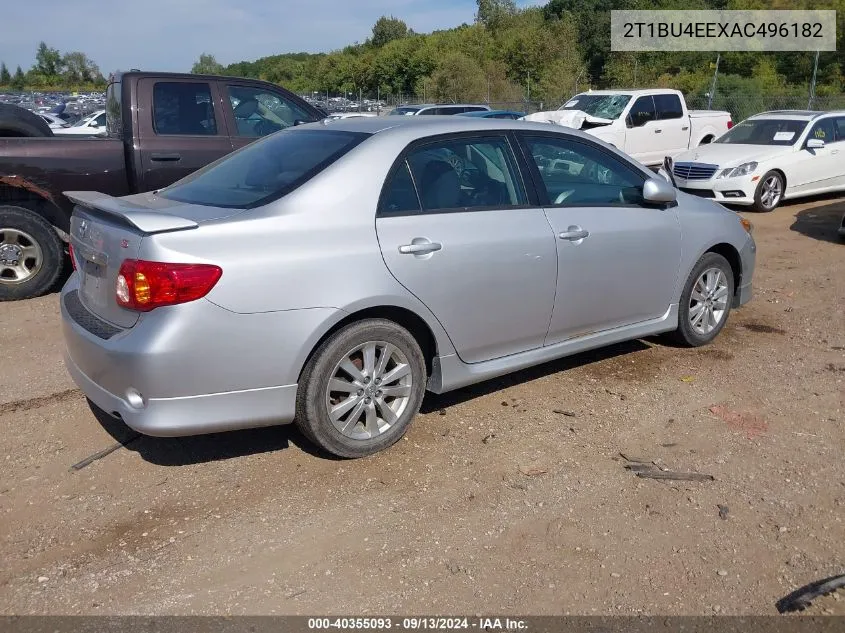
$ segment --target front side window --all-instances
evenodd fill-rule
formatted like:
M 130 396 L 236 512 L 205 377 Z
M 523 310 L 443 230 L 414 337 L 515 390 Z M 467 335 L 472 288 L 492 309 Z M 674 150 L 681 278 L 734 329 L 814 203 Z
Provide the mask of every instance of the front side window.
M 831 117 L 827 119 L 823 119 L 815 123 L 808 136 L 807 135 L 807 140 L 815 139 L 823 141 L 826 144 L 836 142 L 834 121 Z
M 526 197 L 511 147 L 505 138 L 455 138 L 425 145 L 410 152 L 407 159 L 419 199 L 422 211 L 463 210 L 518 206 L 526 204 Z
M 380 204 L 379 214 L 384 215 L 402 215 L 410 213 L 417 213 L 421 211 L 420 203 L 414 183 L 411 176 L 407 160 L 404 160 L 397 168 L 386 185 Z
M 595 205 L 629 205 L 642 203 L 642 188 L 645 178 L 614 157 L 588 144 L 561 138 L 528 136 L 526 142 L 538 170 L 550 204 L 573 206 Z
M 682 118 L 683 114 L 683 110 L 680 98 L 677 94 L 663 94 L 653 96 L 658 120 L 666 120 Z
M 209 83 L 179 82 L 158 82 L 154 84 L 153 97 L 153 116 L 155 133 L 161 135 L 217 135 L 217 128 Z
M 644 96 L 638 98 L 633 105 L 629 115 L 634 126 L 641 126 L 648 122 L 656 119 L 655 104 L 652 96 Z
M 298 123 L 314 122 L 315 118 L 291 101 L 283 98 L 276 93 L 264 89 L 232 85 L 227 88 L 236 124 L 237 136 L 244 137 L 262 137 Z
M 315 130 L 293 129 L 257 141 L 197 171 L 159 192 L 165 198 L 187 203 L 228 208 L 252 208 L 266 204 L 288 193 L 312 178 L 367 138 L 367 134 L 328 130 Z

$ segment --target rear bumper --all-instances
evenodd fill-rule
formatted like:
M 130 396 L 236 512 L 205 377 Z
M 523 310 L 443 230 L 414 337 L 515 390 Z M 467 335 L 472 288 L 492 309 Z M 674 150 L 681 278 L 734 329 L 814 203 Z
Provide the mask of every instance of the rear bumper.
M 79 283 L 75 273 L 67 282 L 60 299 L 66 366 L 73 380 L 92 402 L 109 414 L 121 417 L 128 426 L 142 433 L 157 436 L 183 436 L 289 423 L 294 419 L 298 375 L 321 324 L 338 311 L 328 308 L 253 314 L 235 314 L 204 299 L 143 314 L 136 325 L 129 329 L 105 328 L 91 312 L 80 313 L 79 303 L 73 301 Z
M 145 399 L 142 409 L 134 407 L 124 398 L 111 393 L 90 379 L 66 352 L 65 357 L 66 367 L 74 382 L 93 403 L 112 416 L 119 417 L 131 428 L 145 435 L 171 437 L 204 434 L 288 423 L 294 419 L 297 385 L 202 395 L 177 398 Z

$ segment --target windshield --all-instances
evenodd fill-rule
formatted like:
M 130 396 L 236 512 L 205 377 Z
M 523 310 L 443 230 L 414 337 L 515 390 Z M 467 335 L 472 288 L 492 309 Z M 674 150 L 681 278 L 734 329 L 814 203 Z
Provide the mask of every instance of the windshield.
M 368 134 L 328 130 L 303 130 L 289 129 L 265 137 L 205 167 L 159 192 L 162 197 L 186 203 L 229 208 L 252 208 L 266 204 L 290 192 L 319 173 L 369 136 Z
M 717 143 L 736 144 L 792 146 L 798 139 L 808 124 L 808 121 L 771 119 L 760 119 L 746 120 L 736 125 L 728 132 L 715 141 Z
M 560 110 L 580 110 L 591 116 L 608 119 L 617 119 L 631 99 L 630 95 L 617 94 L 611 95 L 600 95 L 580 94 L 575 97 L 561 106 Z
M 73 127 L 80 127 L 85 125 L 98 117 L 100 113 L 94 113 L 83 118 L 78 121 L 71 126 Z
M 397 107 L 389 113 L 390 116 L 397 115 L 409 115 L 414 114 L 422 108 L 416 107 Z

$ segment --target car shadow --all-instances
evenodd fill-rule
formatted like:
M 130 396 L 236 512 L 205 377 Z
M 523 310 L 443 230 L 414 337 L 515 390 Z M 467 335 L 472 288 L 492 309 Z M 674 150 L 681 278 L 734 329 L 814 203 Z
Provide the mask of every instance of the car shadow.
M 811 238 L 822 241 L 837 243 L 841 242 L 838 232 L 845 209 L 845 201 L 841 200 L 827 205 L 799 211 L 795 216 L 795 221 L 789 229 Z
M 88 400 L 92 412 L 105 431 L 129 450 L 137 453 L 147 462 L 162 466 L 183 466 L 231 459 L 252 455 L 274 452 L 295 446 L 307 453 L 324 459 L 341 459 L 320 450 L 303 437 L 294 425 L 281 425 L 238 431 L 183 437 L 154 437 L 138 434 L 121 420 L 111 416 Z
M 428 393 L 421 407 L 421 413 L 430 413 L 511 387 L 554 374 L 605 360 L 651 349 L 653 345 L 647 344 L 653 339 L 643 339 L 624 342 L 558 359 L 480 383 L 442 394 Z
M 187 437 L 154 437 L 138 434 L 122 421 L 105 412 L 89 400 L 88 404 L 93 414 L 107 433 L 128 450 L 138 453 L 147 462 L 162 466 L 183 466 L 224 460 L 287 449 L 292 445 L 313 456 L 338 461 L 342 459 L 320 450 L 304 437 L 294 425 L 286 425 Z M 552 361 L 444 394 L 427 393 L 421 408 L 421 413 L 430 413 L 511 387 L 574 368 L 650 349 L 649 339 L 625 342 Z

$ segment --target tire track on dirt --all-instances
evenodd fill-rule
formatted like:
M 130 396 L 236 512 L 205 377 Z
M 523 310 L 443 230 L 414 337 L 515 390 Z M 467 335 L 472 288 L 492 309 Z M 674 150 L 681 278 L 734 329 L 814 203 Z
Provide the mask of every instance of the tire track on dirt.
M 41 396 L 4 403 L 0 405 L 0 416 L 11 413 L 35 409 L 52 404 L 71 400 L 77 397 L 83 397 L 82 391 L 74 388 L 55 393 L 45 396 Z

